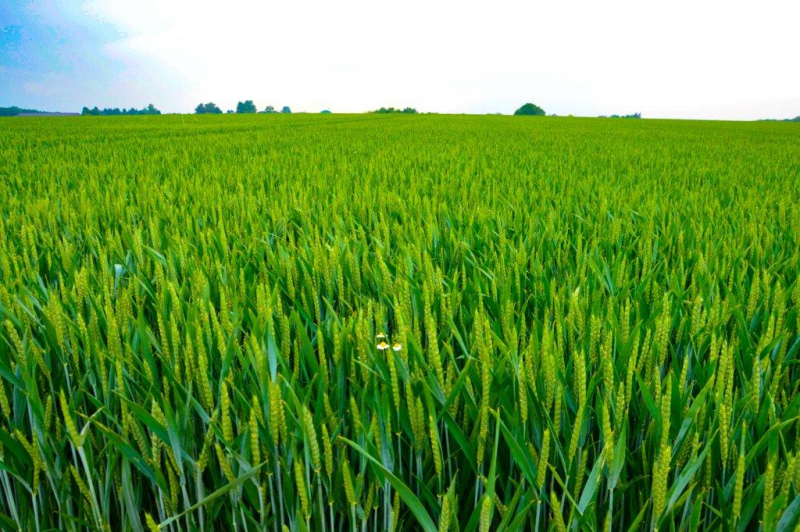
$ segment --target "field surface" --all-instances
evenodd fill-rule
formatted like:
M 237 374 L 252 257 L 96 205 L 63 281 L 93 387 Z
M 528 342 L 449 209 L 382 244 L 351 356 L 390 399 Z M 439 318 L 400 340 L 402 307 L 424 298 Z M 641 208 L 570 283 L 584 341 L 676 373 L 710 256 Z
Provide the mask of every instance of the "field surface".
M 259 115 L 8 119 L 0 122 L 0 522 L 2 530 L 333 531 L 797 530 L 800 513 L 800 124 L 461 116 Z

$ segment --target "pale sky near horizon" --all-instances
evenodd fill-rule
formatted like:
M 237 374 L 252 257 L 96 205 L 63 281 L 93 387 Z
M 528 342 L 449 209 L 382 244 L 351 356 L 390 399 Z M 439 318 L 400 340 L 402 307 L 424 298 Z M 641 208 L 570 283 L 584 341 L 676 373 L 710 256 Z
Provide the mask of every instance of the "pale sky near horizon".
M 151 102 L 164 112 L 191 112 L 198 103 L 213 101 L 223 109 L 234 109 L 238 100 L 252 99 L 259 108 L 288 105 L 295 111 L 361 112 L 384 106 L 412 106 L 424 112 L 509 114 L 526 101 L 534 102 L 551 114 L 589 116 L 641 112 L 644 117 L 749 120 L 763 118 L 790 118 L 800 115 L 800 3 L 793 1 L 674 0 L 666 3 L 631 0 L 536 2 L 525 1 L 345 0 L 341 1 L 157 0 L 0 0 L 0 104 L 56 111 L 78 111 L 84 106 L 141 108 Z

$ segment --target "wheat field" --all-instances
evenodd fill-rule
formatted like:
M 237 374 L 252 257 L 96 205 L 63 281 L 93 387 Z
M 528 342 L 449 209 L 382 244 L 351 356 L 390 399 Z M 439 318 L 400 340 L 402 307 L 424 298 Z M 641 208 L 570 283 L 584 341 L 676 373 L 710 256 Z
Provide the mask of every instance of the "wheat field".
M 800 129 L 796 124 L 464 116 L 299 115 L 25 118 L 4 120 L 0 136 L 0 526 L 4 530 L 457 531 L 798 530 L 800 513 Z

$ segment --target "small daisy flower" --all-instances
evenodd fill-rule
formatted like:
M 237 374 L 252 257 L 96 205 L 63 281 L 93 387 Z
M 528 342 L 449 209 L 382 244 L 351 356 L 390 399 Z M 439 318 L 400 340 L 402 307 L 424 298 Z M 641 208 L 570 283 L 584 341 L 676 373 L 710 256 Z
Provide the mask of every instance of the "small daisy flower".
M 380 351 L 385 350 L 389 348 L 389 344 L 388 344 L 385 342 L 381 342 L 376 346 Z
M 395 351 L 399 351 L 402 349 L 402 345 L 399 343 L 395 343 L 392 347 L 393 350 Z
M 376 335 L 376 339 L 377 339 L 381 340 L 386 338 L 386 335 L 382 332 L 381 332 Z

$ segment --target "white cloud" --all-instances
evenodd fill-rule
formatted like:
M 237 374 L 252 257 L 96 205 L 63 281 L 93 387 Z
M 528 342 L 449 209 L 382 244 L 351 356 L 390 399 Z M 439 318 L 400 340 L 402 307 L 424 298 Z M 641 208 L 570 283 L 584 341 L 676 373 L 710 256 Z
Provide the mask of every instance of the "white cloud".
M 240 99 L 253 99 L 259 107 L 289 105 L 296 110 L 362 111 L 384 105 L 415 106 L 421 110 L 447 112 L 510 112 L 525 101 L 535 101 L 554 114 L 599 114 L 642 112 L 645 116 L 747 119 L 800 114 L 800 70 L 796 65 L 800 34 L 794 26 L 800 18 L 800 7 L 793 1 L 679 1 L 656 3 L 627 0 L 600 2 L 569 1 L 538 5 L 528 1 L 463 2 L 354 0 L 336 2 L 307 0 L 270 2 L 234 0 L 224 2 L 141 0 L 95 0 L 84 4 L 84 13 L 117 26 L 127 36 L 109 45 L 106 53 L 128 65 L 127 71 L 142 83 L 142 99 L 160 104 L 166 111 L 188 111 L 201 101 L 213 101 L 229 109 Z

